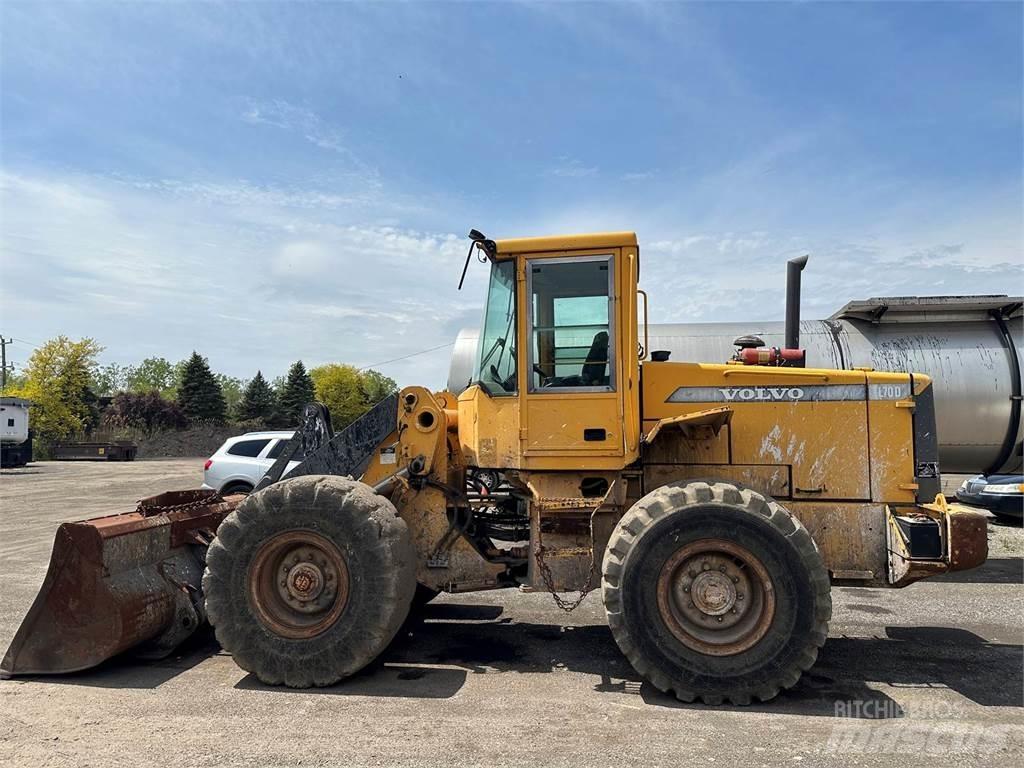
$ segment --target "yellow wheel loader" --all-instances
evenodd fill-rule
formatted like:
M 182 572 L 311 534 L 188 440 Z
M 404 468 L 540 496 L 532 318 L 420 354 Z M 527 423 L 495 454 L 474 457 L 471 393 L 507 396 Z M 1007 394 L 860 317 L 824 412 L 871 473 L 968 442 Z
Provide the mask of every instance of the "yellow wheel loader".
M 459 395 L 408 386 L 335 435 L 323 405 L 307 406 L 301 428 L 254 492 L 244 499 L 200 491 L 171 492 L 142 501 L 134 512 L 60 526 L 46 582 L 2 662 L 7 675 L 66 672 L 86 668 L 128 648 L 153 658 L 168 653 L 207 619 L 239 665 L 267 683 L 301 687 L 330 685 L 364 668 L 387 647 L 415 603 L 446 593 L 525 586 L 551 592 L 559 606 L 571 611 L 590 590 L 600 590 L 613 638 L 643 678 L 686 701 L 747 703 L 772 698 L 810 668 L 827 637 L 831 584 L 897 588 L 931 575 L 978 566 L 987 557 L 985 517 L 945 501 L 940 490 L 931 381 L 923 375 L 806 368 L 798 341 L 799 276 L 806 259 L 790 262 L 785 348 L 765 348 L 758 337 L 740 337 L 734 359 L 708 363 L 673 361 L 640 338 L 647 297 L 638 287 L 641 255 L 633 232 L 491 241 L 473 230 L 469 252 L 491 266 L 475 383 Z M 283 478 L 289 459 L 300 451 L 304 460 Z

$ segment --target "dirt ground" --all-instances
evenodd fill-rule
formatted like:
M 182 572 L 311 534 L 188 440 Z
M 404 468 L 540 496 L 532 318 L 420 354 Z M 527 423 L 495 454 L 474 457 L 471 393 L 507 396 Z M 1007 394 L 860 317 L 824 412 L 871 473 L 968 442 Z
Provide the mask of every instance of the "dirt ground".
M 1010 765 L 1024 762 L 1024 531 L 991 521 L 991 560 L 982 568 L 894 590 L 837 588 L 830 638 L 816 665 L 795 689 L 764 705 L 745 708 L 683 705 L 643 683 L 621 656 L 604 622 L 599 596 L 592 594 L 574 614 L 561 613 L 546 594 L 510 591 L 442 597 L 428 607 L 425 621 L 404 634 L 373 669 L 330 689 L 298 691 L 265 687 L 243 671 L 205 635 L 160 663 L 117 659 L 93 671 L 66 677 L 0 680 L 0 766 L 163 764 L 167 766 L 339 766 L 538 765 L 542 766 L 819 765 Z M 0 651 L 5 649 L 43 579 L 55 527 L 61 521 L 132 509 L 137 498 L 170 489 L 199 486 L 203 459 L 175 459 L 117 464 L 44 462 L 0 474 Z

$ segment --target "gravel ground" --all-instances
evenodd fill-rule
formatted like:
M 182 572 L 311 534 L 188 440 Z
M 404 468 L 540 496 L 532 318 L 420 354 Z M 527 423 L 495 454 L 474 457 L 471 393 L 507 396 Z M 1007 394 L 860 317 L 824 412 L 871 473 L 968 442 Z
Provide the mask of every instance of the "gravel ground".
M 592 596 L 571 616 L 558 611 L 546 594 L 507 591 L 441 597 L 427 608 L 425 621 L 404 634 L 375 667 L 340 685 L 312 692 L 267 688 L 241 670 L 206 635 L 160 663 L 117 659 L 89 672 L 66 677 L 0 681 L 0 766 L 163 764 L 167 766 L 458 765 L 652 766 L 690 764 L 925 765 L 942 760 L 961 765 L 1012 765 L 1024 761 L 1024 531 L 994 522 L 990 526 L 991 560 L 980 569 L 920 583 L 903 590 L 837 589 L 830 638 L 817 664 L 795 689 L 766 705 L 742 708 L 683 705 L 643 684 L 620 655 L 606 627 L 598 596 Z M 0 648 L 6 647 L 42 581 L 56 523 L 133 508 L 135 499 L 163 490 L 199 486 L 202 458 L 119 463 L 41 463 L 0 474 Z

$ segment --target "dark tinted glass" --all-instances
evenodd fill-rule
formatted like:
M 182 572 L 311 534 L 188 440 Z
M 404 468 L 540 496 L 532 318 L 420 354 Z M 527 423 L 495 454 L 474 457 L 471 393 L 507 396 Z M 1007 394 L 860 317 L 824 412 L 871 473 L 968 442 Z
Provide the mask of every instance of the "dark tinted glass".
M 252 440 L 240 441 L 228 449 L 227 453 L 231 455 L 249 457 L 257 457 L 270 441 L 266 439 L 260 440 Z

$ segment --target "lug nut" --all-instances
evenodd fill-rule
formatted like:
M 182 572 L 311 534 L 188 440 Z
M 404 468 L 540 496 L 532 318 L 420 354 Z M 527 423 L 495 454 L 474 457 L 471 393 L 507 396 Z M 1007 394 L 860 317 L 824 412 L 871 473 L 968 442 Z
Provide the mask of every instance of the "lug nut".
M 719 566 L 719 571 L 723 573 L 727 572 L 726 571 L 726 567 L 724 564 Z
M 705 562 L 703 563 L 702 564 L 702 570 L 706 571 L 710 569 L 710 565 L 706 562 Z
M 689 593 L 690 590 L 689 587 L 684 587 L 683 591 L 685 592 L 683 593 Z
M 739 577 L 734 576 L 733 578 L 732 576 L 732 582 L 734 583 L 738 583 L 739 581 Z
M 722 622 L 723 620 L 723 619 L 720 615 L 717 619 L 718 622 Z
M 744 596 L 742 593 L 738 593 L 737 596 L 737 600 L 741 600 L 745 597 Z

